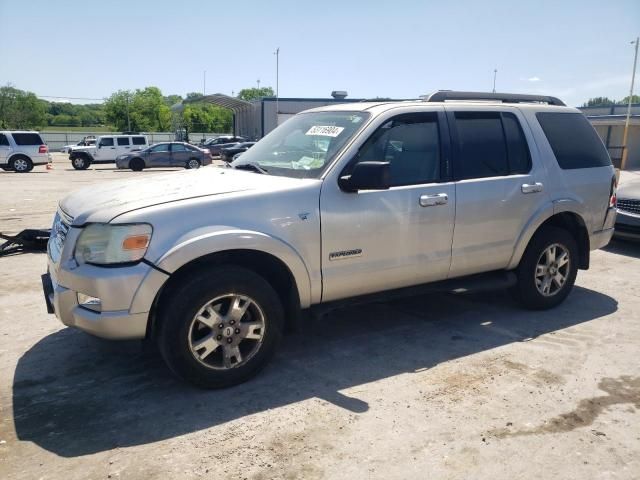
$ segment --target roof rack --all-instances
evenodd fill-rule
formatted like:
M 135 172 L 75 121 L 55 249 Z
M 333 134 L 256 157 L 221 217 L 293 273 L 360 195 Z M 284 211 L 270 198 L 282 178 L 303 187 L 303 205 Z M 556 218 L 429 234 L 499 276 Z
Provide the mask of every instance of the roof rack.
M 566 104 L 556 97 L 543 95 L 514 94 L 508 93 L 472 92 L 445 90 L 440 90 L 432 94 L 421 97 L 424 101 L 431 102 L 443 102 L 447 100 L 489 100 L 500 101 L 504 103 L 531 103 L 533 102 L 559 106 L 566 106 Z

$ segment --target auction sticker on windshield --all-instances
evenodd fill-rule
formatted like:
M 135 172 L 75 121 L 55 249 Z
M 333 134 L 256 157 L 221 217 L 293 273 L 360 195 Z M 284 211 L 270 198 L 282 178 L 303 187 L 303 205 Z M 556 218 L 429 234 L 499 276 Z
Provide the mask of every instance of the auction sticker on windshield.
M 344 127 L 334 126 L 313 126 L 307 131 L 305 135 L 323 136 L 336 137 L 344 130 Z

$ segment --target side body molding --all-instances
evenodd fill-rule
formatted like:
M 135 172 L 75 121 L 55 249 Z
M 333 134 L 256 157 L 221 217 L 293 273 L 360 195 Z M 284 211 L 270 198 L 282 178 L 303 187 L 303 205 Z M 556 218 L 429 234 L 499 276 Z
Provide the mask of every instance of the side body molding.
M 267 253 L 281 260 L 289 269 L 295 281 L 298 291 L 301 308 L 306 308 L 311 305 L 312 298 L 310 274 L 303 260 L 296 250 L 289 244 L 278 238 L 254 231 L 234 229 L 227 227 L 219 227 L 213 230 L 209 229 L 203 229 L 193 232 L 182 238 L 160 258 L 153 263 L 160 269 L 169 273 L 173 273 L 185 264 L 204 256 L 230 250 L 253 250 Z M 135 308 L 145 308 L 136 302 L 138 295 L 144 293 L 140 290 L 134 299 Z M 146 300 L 140 303 L 148 303 L 149 309 L 154 298 L 149 301 L 145 293 Z M 156 270 L 157 274 L 167 277 Z

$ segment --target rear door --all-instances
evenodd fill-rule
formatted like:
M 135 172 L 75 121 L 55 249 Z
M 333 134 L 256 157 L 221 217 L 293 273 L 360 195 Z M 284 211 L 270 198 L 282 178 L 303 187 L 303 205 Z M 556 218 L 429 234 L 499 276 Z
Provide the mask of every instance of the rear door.
M 456 215 L 452 249 L 451 277 L 505 268 L 511 259 L 517 239 L 530 219 L 548 200 L 544 188 L 545 169 L 537 157 L 537 150 L 528 148 L 534 143 L 531 134 L 519 110 L 506 107 L 501 111 L 495 110 L 481 111 L 476 108 L 452 107 L 446 106 L 453 147 L 453 171 L 456 182 Z
M 184 144 L 178 143 L 171 143 L 171 165 L 178 167 L 184 167 L 187 161 L 191 154 L 186 148 Z
M 129 154 L 131 150 L 131 142 L 130 137 L 116 137 L 116 157 L 125 154 Z

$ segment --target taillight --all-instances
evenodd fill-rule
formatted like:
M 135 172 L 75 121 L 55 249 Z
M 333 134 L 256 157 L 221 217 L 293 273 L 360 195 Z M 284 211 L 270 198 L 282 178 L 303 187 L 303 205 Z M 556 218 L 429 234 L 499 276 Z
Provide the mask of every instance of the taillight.
M 48 153 L 48 146 L 46 145 L 40 145 L 39 148 L 39 153 Z
M 615 208 L 617 204 L 617 184 L 615 176 L 612 179 L 610 194 L 609 204 L 609 208 Z

